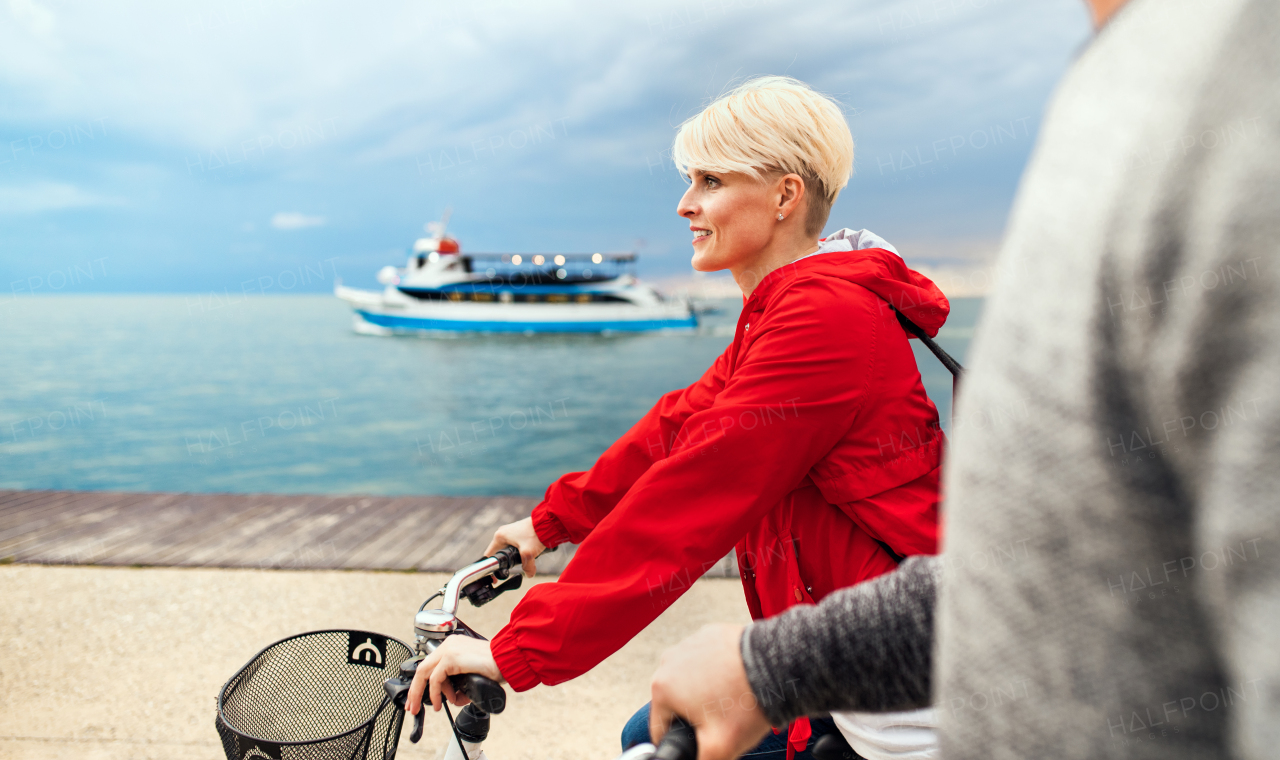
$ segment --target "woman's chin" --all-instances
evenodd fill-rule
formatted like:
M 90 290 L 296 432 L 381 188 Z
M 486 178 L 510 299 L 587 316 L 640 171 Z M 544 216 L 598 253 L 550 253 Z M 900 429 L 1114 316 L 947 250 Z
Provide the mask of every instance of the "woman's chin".
M 727 264 L 701 251 L 695 250 L 691 262 L 691 266 L 695 271 L 704 272 L 713 272 L 722 270 L 727 268 Z

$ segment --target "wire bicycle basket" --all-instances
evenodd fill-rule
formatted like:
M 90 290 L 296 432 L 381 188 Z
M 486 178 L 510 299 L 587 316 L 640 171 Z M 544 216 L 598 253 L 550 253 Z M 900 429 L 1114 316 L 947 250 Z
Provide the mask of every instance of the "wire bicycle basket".
M 300 634 L 280 640 L 259 652 L 224 685 L 218 696 L 216 725 L 228 760 L 393 760 L 405 712 L 392 703 L 383 686 L 385 679 L 399 674 L 400 664 L 414 657 L 411 648 L 397 639 L 370 632 L 354 630 L 326 630 Z

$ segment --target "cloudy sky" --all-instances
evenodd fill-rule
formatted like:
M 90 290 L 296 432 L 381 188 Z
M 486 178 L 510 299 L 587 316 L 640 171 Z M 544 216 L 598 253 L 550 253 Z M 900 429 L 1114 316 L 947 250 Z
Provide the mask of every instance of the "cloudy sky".
M 759 74 L 792 74 L 842 102 L 857 143 L 856 175 L 835 208 L 829 229 L 866 227 L 891 240 L 918 266 L 964 273 L 984 264 L 995 246 L 1054 83 L 1090 35 L 1082 0 L 724 0 L 577 2 L 554 0 L 381 1 L 265 0 L 76 3 L 41 0 L 0 0 L 0 292 L 210 292 L 265 278 L 280 292 L 325 291 L 336 273 L 351 285 L 372 285 L 376 268 L 400 261 L 424 224 L 452 206 L 451 231 L 469 251 L 640 251 L 642 275 L 662 280 L 688 273 L 688 227 L 673 211 L 684 186 L 667 153 L 675 127 L 733 84 Z

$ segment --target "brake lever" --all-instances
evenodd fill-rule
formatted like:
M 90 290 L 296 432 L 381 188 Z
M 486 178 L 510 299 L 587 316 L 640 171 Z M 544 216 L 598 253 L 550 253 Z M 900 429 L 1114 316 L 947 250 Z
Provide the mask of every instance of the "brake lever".
M 461 589 L 460 596 L 467 599 L 475 607 L 483 606 L 504 593 L 522 588 L 523 573 L 519 571 L 521 564 L 521 558 L 518 548 L 514 546 L 507 546 L 497 552 L 492 557 L 498 561 L 498 568 L 493 571 L 492 575 L 475 581 Z M 539 556 L 557 551 L 555 546 L 544 550 Z M 496 584 L 491 578 L 501 582 Z
M 505 582 L 495 585 L 491 582 L 489 577 L 478 580 L 462 589 L 461 596 L 469 600 L 473 607 L 483 606 L 505 592 L 518 589 L 522 586 L 523 574 L 518 573 L 509 577 Z M 493 577 L 498 577 L 496 572 Z
M 398 676 L 387 679 L 384 683 L 384 689 L 394 705 L 402 711 L 406 708 L 407 698 L 418 663 L 416 659 L 401 663 Z M 424 704 L 414 716 L 414 725 L 410 735 L 411 742 L 416 743 L 421 739 L 424 729 L 426 705 L 424 692 Z
M 414 717 L 414 724 L 410 734 L 410 741 L 415 744 L 419 742 L 423 734 L 425 724 L 426 702 Z
M 499 683 L 479 674 L 458 674 L 448 677 L 454 690 L 468 697 L 477 710 L 485 714 L 498 714 L 505 710 L 506 691 Z M 416 658 L 401 663 L 398 676 L 384 681 L 384 690 L 399 709 L 404 710 L 407 702 L 407 696 L 421 659 Z M 425 714 L 429 703 L 428 693 L 424 691 L 422 705 L 414 716 L 414 725 L 410 735 L 410 742 L 417 743 L 420 739 L 424 729 Z M 463 629 L 454 635 L 469 635 L 484 641 L 482 636 L 463 624 Z

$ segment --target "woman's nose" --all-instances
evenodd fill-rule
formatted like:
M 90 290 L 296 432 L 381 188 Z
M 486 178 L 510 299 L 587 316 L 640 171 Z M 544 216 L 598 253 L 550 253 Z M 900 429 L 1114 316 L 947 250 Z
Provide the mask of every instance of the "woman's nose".
M 679 202 L 677 208 L 678 215 L 684 217 L 691 217 L 697 212 L 696 205 L 692 200 L 691 195 L 694 188 L 690 187 L 686 191 Z

